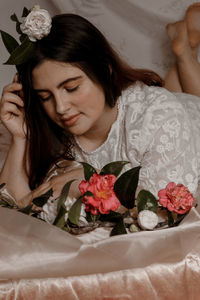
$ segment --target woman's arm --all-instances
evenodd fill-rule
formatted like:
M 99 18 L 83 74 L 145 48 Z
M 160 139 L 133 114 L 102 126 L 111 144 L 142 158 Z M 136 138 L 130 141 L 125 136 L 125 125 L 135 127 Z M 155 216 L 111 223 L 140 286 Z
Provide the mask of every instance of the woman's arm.
M 5 187 L 7 191 L 15 200 L 17 204 L 21 205 L 22 200 L 30 191 L 27 174 L 26 174 L 24 166 L 25 145 L 25 141 L 16 139 L 13 139 L 6 159 L 4 165 L 0 174 L 0 183 L 5 183 L 6 185 Z
M 26 139 L 26 127 L 24 121 L 24 111 L 23 106 L 24 106 L 22 98 L 23 96 L 22 89 L 22 85 L 17 82 L 17 77 L 15 76 L 13 83 L 9 84 L 3 89 L 2 98 L 0 104 L 0 119 L 4 125 L 12 135 L 12 140 L 10 148 L 5 162 L 2 170 L 0 174 L 0 183 L 4 183 L 6 184 L 5 188 L 15 199 L 17 203 L 21 201 L 30 191 L 28 181 L 28 177 L 25 170 L 24 159 L 27 140 Z

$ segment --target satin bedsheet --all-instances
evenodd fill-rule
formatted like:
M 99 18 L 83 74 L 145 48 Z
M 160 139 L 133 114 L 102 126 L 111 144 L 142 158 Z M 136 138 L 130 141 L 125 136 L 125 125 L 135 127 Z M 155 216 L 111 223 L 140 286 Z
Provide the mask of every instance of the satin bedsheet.
M 28 216 L 0 207 L 0 299 L 77 299 L 91 300 L 100 299 L 171 299 L 200 300 L 200 216 L 195 207 L 178 227 L 154 231 L 146 231 L 125 235 L 117 236 L 110 238 L 104 229 L 79 237 L 73 236 L 46 223 Z

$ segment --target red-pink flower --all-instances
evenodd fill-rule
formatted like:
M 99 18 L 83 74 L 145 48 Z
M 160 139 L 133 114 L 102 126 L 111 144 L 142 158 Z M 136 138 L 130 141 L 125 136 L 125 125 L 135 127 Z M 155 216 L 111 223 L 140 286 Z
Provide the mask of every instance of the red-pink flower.
M 114 192 L 114 184 L 116 180 L 116 176 L 114 175 L 102 175 L 94 173 L 90 178 L 88 182 L 84 180 L 79 184 L 79 188 L 82 195 L 83 195 L 88 191 L 93 192 L 93 196 L 84 196 L 83 200 L 82 200 L 85 205 L 85 210 L 92 213 L 94 215 L 98 215 L 100 211 L 101 214 L 108 214 L 111 210 L 115 211 L 119 208 L 120 204 L 120 203 Z
M 179 214 L 183 214 L 189 211 L 193 205 L 194 201 L 193 195 L 189 192 L 188 188 L 181 184 L 177 184 L 177 186 L 174 182 L 170 182 L 166 187 L 165 189 L 161 189 L 158 193 L 159 198 L 159 202 L 162 206 L 167 208 L 169 211 L 173 211 Z

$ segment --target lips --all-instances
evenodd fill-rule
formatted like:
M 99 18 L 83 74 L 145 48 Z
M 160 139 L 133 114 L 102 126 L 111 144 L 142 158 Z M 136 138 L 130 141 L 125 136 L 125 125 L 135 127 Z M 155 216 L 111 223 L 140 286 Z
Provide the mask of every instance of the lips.
M 77 114 L 73 115 L 72 115 L 66 118 L 63 118 L 61 119 L 63 123 L 67 126 L 73 126 L 78 120 L 80 116 L 80 113 Z

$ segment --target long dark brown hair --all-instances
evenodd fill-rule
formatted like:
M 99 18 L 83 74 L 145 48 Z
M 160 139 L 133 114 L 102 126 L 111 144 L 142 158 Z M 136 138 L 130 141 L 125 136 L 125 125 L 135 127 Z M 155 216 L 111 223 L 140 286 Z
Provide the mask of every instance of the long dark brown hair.
M 88 21 L 80 16 L 72 14 L 61 14 L 53 17 L 52 22 L 52 28 L 50 34 L 41 40 L 36 42 L 36 48 L 30 60 L 19 67 L 19 74 L 23 87 L 25 99 L 25 113 L 28 130 L 28 141 L 27 152 L 30 160 L 29 165 L 29 183 L 31 188 L 34 188 L 41 183 L 50 166 L 57 161 L 62 158 L 69 160 L 73 160 L 72 143 L 72 137 L 67 132 L 51 121 L 44 111 L 41 103 L 34 92 L 32 84 L 32 72 L 34 68 L 45 60 L 53 60 L 70 63 L 80 68 L 93 81 L 101 85 L 104 91 L 106 101 L 109 106 L 113 107 L 123 90 L 138 80 L 148 85 L 160 86 L 164 85 L 162 80 L 154 71 L 134 69 L 121 59 L 99 30 Z

